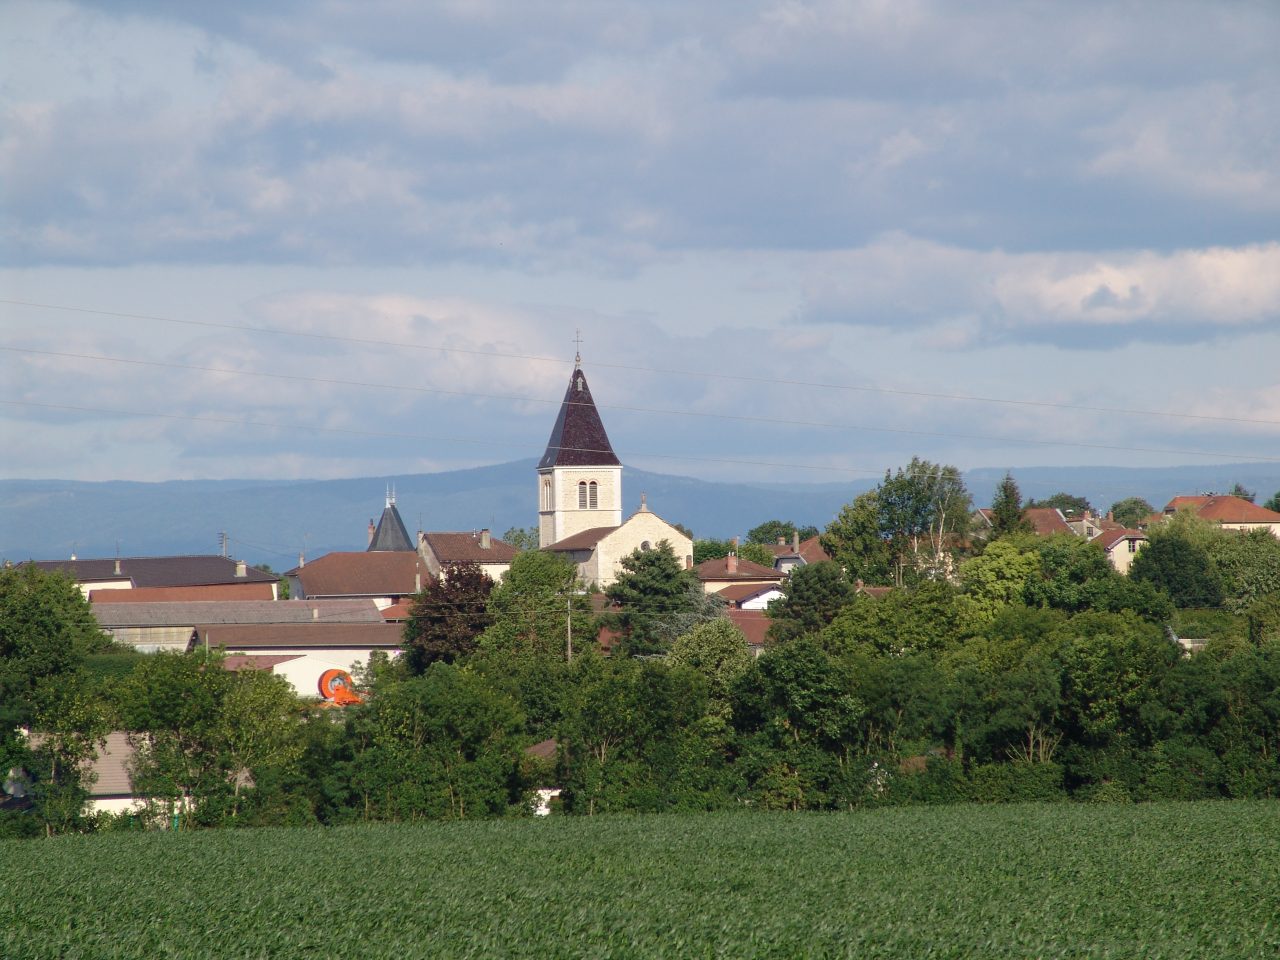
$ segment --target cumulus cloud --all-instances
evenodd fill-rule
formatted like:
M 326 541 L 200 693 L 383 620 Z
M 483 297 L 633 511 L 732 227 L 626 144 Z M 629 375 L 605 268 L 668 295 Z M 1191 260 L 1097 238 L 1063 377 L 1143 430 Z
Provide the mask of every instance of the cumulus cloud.
M 963 348 L 1002 342 L 1048 342 L 1085 349 L 1106 347 L 1125 342 L 1204 341 L 1241 329 L 1275 329 L 1280 323 L 1280 242 L 1233 248 L 1217 247 L 1169 252 L 1021 253 L 971 251 L 897 236 L 858 250 L 815 258 L 803 317 L 809 321 L 913 327 L 936 345 Z

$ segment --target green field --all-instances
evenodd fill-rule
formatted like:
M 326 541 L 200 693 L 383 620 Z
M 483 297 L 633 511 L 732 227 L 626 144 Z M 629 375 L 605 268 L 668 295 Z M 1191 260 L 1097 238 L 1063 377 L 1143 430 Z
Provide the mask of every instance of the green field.
M 739 814 L 559 819 L 294 830 L 283 829 L 106 835 L 0 842 L 0 958 L 262 957 L 297 958 L 532 957 L 1025 957 L 1212 958 L 1280 956 L 1280 805 L 1258 801 L 1128 806 L 1039 805 L 902 808 L 846 814 Z

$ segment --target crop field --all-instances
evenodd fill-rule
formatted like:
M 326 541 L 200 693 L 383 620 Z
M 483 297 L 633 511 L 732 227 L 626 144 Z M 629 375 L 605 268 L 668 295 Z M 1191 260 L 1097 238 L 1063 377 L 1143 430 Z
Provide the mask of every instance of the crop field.
M 119 834 L 0 843 L 0 958 L 310 958 L 565 957 L 1219 958 L 1280 956 L 1280 803 L 1221 802 L 1132 806 L 1033 805 L 905 808 L 844 814 L 726 814 L 373 826 L 331 829 Z

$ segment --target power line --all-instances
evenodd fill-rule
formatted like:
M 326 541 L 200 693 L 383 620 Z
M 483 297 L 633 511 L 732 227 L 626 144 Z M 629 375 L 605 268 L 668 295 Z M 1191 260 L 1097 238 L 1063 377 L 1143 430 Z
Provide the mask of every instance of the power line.
M 891 434 L 954 440 L 972 440 L 1005 444 L 1167 454 L 1219 458 L 1225 457 L 1266 462 L 1279 459 L 1240 454 L 1178 449 L 1160 449 L 1053 439 L 1043 439 L 921 430 L 820 421 L 705 412 L 602 403 L 594 403 L 596 407 L 623 411 L 672 416 L 695 417 L 779 426 L 816 428 Z M 539 403 L 553 405 L 563 401 L 528 396 L 484 393 L 423 386 L 392 384 L 255 371 L 172 362 L 147 360 L 6 346 L 0 346 L 0 350 L 50 357 L 115 363 L 327 385 L 393 390 L 483 399 Z M 1252 423 L 1273 423 L 1273 421 L 1246 421 Z M 680 457 L 692 461 L 705 459 Z
M 171 414 L 152 411 L 125 410 L 20 400 L 0 399 L 0 404 L 106 415 L 137 417 L 291 430 L 301 429 L 321 433 L 332 433 L 370 438 L 459 443 L 500 447 L 509 447 L 511 442 L 479 439 L 470 437 L 454 437 L 325 427 L 296 423 L 283 423 L 222 417 Z M 880 476 L 883 471 L 821 465 L 726 458 L 720 458 L 641 452 L 636 457 L 681 461 L 813 470 L 864 476 Z M 556 448 L 586 453 L 611 453 L 604 449 L 576 447 Z M 1227 456 L 1223 454 L 1204 454 L 1213 457 Z
M 1115 415 L 1151 417 L 1195 421 L 1280 426 L 1280 421 L 1256 418 L 1235 417 L 1177 412 L 971 395 L 786 378 L 776 378 L 597 361 L 592 361 L 592 367 L 763 385 L 802 387 L 891 395 L 927 399 L 1067 410 Z M 127 319 L 134 319 L 173 324 L 356 344 L 442 352 L 499 359 L 509 359 L 565 365 L 572 362 L 561 358 L 499 351 L 473 349 L 311 332 L 268 327 L 110 311 L 4 298 L 0 298 L 0 304 Z

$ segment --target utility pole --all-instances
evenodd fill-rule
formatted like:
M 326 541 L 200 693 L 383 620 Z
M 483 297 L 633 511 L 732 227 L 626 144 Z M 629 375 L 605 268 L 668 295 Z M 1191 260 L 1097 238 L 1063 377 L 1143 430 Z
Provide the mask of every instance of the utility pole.
M 566 597 L 567 637 L 567 662 L 572 662 L 572 602 L 573 597 L 572 592 Z

